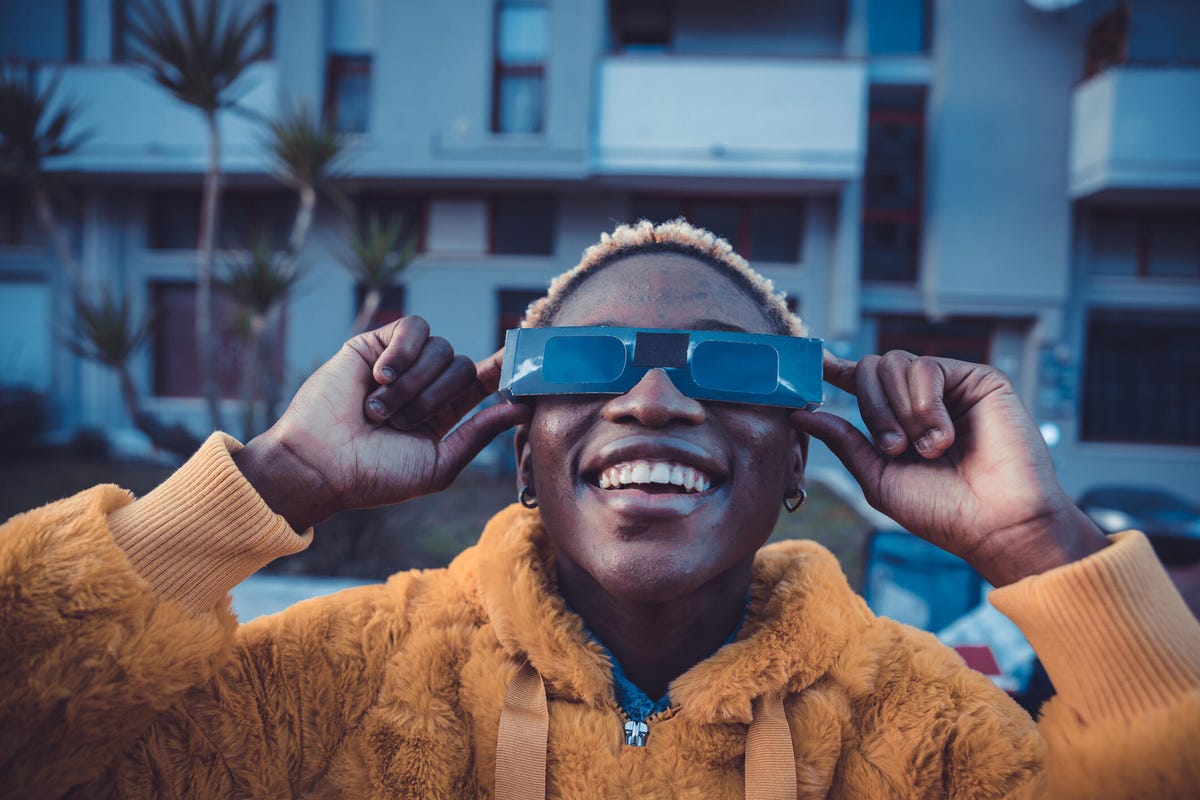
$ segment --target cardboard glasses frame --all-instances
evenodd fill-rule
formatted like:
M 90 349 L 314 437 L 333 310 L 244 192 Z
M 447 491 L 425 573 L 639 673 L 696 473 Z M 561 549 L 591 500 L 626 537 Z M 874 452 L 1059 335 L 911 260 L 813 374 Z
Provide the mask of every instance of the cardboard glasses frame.
M 815 410 L 823 401 L 822 339 L 720 331 L 593 327 L 518 328 L 507 331 L 499 391 L 510 400 L 547 395 L 578 394 L 620 395 L 630 391 L 650 369 L 662 369 L 681 393 L 695 399 Z

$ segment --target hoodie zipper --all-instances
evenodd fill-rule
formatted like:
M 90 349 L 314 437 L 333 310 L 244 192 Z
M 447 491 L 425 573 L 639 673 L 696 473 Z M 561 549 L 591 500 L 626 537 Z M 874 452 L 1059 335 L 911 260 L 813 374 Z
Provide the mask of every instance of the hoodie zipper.
M 626 745 L 634 747 L 645 747 L 649 734 L 649 727 L 652 722 L 663 721 L 673 716 L 677 709 L 673 706 L 653 714 L 640 721 L 632 720 L 618 704 L 616 708 L 623 720 L 623 733 Z

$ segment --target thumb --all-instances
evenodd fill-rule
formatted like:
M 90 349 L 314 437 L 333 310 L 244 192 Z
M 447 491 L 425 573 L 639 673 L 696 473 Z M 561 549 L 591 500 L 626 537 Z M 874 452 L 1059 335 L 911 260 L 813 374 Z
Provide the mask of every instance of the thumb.
M 793 412 L 791 419 L 793 426 L 799 433 L 808 434 L 818 439 L 826 445 L 842 463 L 860 485 L 868 502 L 874 505 L 878 495 L 879 478 L 886 463 L 885 459 L 863 433 L 846 420 L 833 413 L 802 411 Z
M 515 426 L 529 421 L 532 411 L 528 406 L 521 404 L 500 403 L 483 409 L 464 421 L 439 444 L 439 459 L 434 481 L 438 487 L 448 486 L 454 479 L 479 452 L 499 434 Z

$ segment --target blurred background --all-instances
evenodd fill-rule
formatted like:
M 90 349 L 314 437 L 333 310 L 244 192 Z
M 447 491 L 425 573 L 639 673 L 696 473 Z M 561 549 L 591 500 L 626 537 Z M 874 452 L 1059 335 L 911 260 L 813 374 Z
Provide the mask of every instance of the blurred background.
M 247 439 L 267 426 L 308 373 L 356 331 L 414 312 L 473 359 L 489 355 L 552 276 L 574 264 L 585 247 L 619 222 L 681 216 L 722 235 L 772 280 L 832 350 L 849 357 L 895 348 L 992 363 L 1010 375 L 1044 432 L 1066 488 L 1115 528 L 1151 525 L 1163 504 L 1119 492 L 1150 489 L 1163 496 L 1180 537 L 1200 537 L 1200 8 L 1194 0 L 657 0 L 0 0 L 0 156 L 0 512 L 3 516 L 104 479 L 145 492 L 215 427 Z M 445 497 L 331 521 L 310 552 L 277 568 L 376 578 L 399 567 L 440 565 L 475 537 L 488 514 L 513 499 L 510 444 L 499 441 Z M 858 582 L 866 539 L 879 526 L 831 455 L 814 444 L 808 512 L 781 519 L 780 535 L 809 535 L 830 543 Z M 856 417 L 846 397 L 830 390 L 829 410 Z

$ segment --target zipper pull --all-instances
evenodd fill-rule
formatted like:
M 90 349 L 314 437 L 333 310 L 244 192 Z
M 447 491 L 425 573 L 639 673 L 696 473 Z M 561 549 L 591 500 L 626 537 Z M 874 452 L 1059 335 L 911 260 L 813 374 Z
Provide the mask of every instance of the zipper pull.
M 648 732 L 648 726 L 646 722 L 642 721 L 631 721 L 625 723 L 624 728 L 626 744 L 629 746 L 640 747 L 644 747 Z

